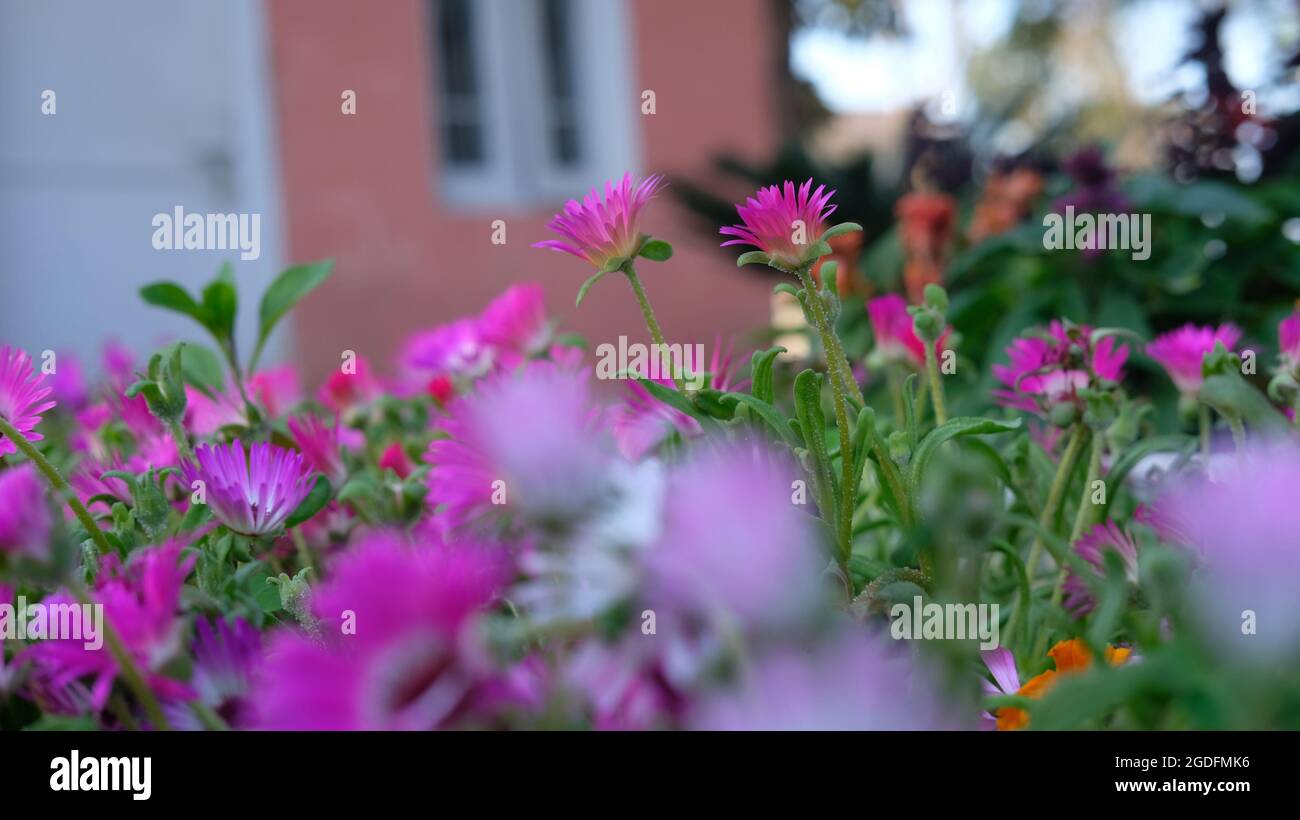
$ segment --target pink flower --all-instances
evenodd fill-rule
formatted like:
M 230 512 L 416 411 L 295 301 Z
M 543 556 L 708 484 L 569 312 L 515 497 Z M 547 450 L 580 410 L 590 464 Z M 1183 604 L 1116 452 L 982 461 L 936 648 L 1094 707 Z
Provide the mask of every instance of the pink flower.
M 247 383 L 246 388 L 251 398 L 272 418 L 278 418 L 286 413 L 301 400 L 302 395 L 296 370 L 291 364 L 260 371 L 252 376 Z
M 195 555 L 180 561 L 181 543 L 173 542 L 163 546 L 143 548 L 132 554 L 128 564 L 123 568 L 109 555 L 105 560 L 100 582 L 90 596 L 93 603 L 102 604 L 104 621 L 112 625 L 132 658 L 149 679 L 150 686 L 163 698 L 180 700 L 189 699 L 194 694 L 185 685 L 162 674 L 159 670 L 174 657 L 180 646 L 180 630 L 177 618 L 181 588 L 195 561 Z M 91 684 L 92 704 L 96 710 L 103 709 L 120 670 L 112 652 L 105 646 L 90 648 L 84 639 L 41 640 L 23 653 L 43 674 L 51 688 L 60 689 L 88 676 L 95 678 Z M 46 599 L 46 603 L 73 604 L 73 599 L 64 592 Z
M 45 374 L 38 375 L 34 373 L 31 360 L 24 351 L 6 345 L 0 347 L 0 416 L 30 441 L 40 441 L 44 437 L 34 430 L 41 421 L 41 415 L 55 406 L 56 401 L 44 401 L 51 392 L 51 387 L 44 385 Z M 16 453 L 18 447 L 0 433 L 0 457 Z
M 412 546 L 389 534 L 376 534 L 338 558 L 328 581 L 313 590 L 312 610 L 319 620 L 320 640 L 289 630 L 280 631 L 272 641 L 261 678 L 251 695 L 261 728 L 296 730 L 426 730 L 450 726 L 466 719 L 477 689 L 494 676 L 477 655 L 472 628 L 477 616 L 495 601 L 509 571 L 500 549 L 479 544 Z
M 652 197 L 663 187 L 664 177 L 653 174 L 635 185 L 631 173 L 627 173 L 618 183 L 607 182 L 603 199 L 594 188 L 581 202 L 570 199 L 545 227 L 563 238 L 538 242 L 533 247 L 552 249 L 582 258 L 600 270 L 610 269 L 613 264 L 636 253 L 643 239 L 638 223 L 641 211 Z
M 232 624 L 219 617 L 212 626 L 206 618 L 197 618 L 195 625 L 195 635 L 191 645 L 193 669 L 190 681 L 195 700 L 206 706 L 235 729 L 252 724 L 252 705 L 248 699 L 249 690 L 262 662 L 262 636 L 258 630 L 242 619 L 236 619 Z M 163 703 L 164 712 L 173 728 L 196 731 L 204 728 L 185 700 Z
M 443 534 L 499 515 L 517 513 L 533 523 L 557 527 L 583 517 L 599 504 L 606 489 L 606 469 L 611 460 L 610 447 L 597 425 L 600 413 L 591 403 L 588 373 L 561 368 L 551 362 L 533 362 L 518 374 L 504 373 L 481 382 L 474 392 L 453 404 L 440 426 L 450 437 L 433 440 L 425 459 L 433 465 L 428 477 L 428 504 L 440 508 L 433 520 Z
M 662 533 L 656 544 L 644 552 L 647 569 L 646 605 L 665 616 L 698 623 L 720 615 L 730 623 L 757 629 L 797 624 L 824 608 L 821 572 L 826 560 L 810 528 L 808 515 L 790 500 L 794 480 L 802 476 L 794 464 L 761 445 L 737 443 L 701 449 L 671 477 L 663 507 Z
M 500 351 L 515 354 L 514 358 L 530 358 L 547 350 L 552 332 L 545 313 L 544 296 L 540 283 L 527 282 L 513 285 L 489 304 L 479 317 L 478 324 L 481 339 Z
M 1044 334 L 1019 337 L 1007 349 L 1010 365 L 992 365 L 993 374 L 1009 389 L 992 391 L 998 402 L 1006 406 L 1029 411 L 1045 413 L 1058 404 L 1070 403 L 1081 406 L 1078 390 L 1094 385 L 1095 380 L 1116 382 L 1122 379 L 1122 369 L 1129 352 L 1127 345 L 1115 346 L 1113 337 L 1108 336 L 1093 344 L 1091 340 L 1092 329 L 1087 326 L 1070 326 L 1054 319 Z
M 1094 568 L 1093 579 L 1100 580 L 1106 576 L 1105 551 L 1114 551 L 1120 558 L 1128 581 L 1135 584 L 1138 579 L 1138 565 L 1137 546 L 1133 539 L 1113 522 L 1108 520 L 1091 528 L 1076 541 L 1073 548 L 1076 553 Z M 1063 586 L 1065 595 L 1064 606 L 1076 618 L 1081 618 L 1093 610 L 1096 602 L 1089 581 L 1070 568 Z
M 1227 649 L 1264 659 L 1291 658 L 1300 645 L 1300 599 L 1295 592 L 1300 583 L 1300 529 L 1294 525 L 1295 491 L 1300 484 L 1300 447 L 1291 441 L 1256 442 L 1217 465 L 1213 479 L 1192 475 L 1169 489 L 1156 503 L 1164 520 L 1177 522 L 1178 531 L 1199 551 L 1199 567 L 1193 576 L 1198 612 L 1211 634 Z M 1252 613 L 1256 628 L 1248 634 L 1242 629 L 1246 612 Z
M 378 461 L 378 466 L 382 469 L 392 470 L 399 478 L 404 480 L 414 471 L 414 465 L 400 442 L 393 442 L 381 455 Z
M 1211 352 L 1220 341 L 1231 351 L 1241 337 L 1241 331 L 1233 324 L 1224 324 L 1216 329 L 1208 326 L 1199 326 L 1190 323 L 1179 328 L 1161 335 L 1148 344 L 1146 348 L 1147 355 L 1162 365 L 1181 393 L 1193 397 L 1199 390 L 1203 381 L 1202 364 L 1205 355 Z
M 1004 647 L 999 647 L 991 650 L 981 650 L 981 658 L 993 679 L 993 683 L 981 678 L 981 685 L 984 692 L 989 695 L 1017 695 L 1022 687 L 1013 653 Z M 986 730 L 997 730 L 997 719 L 995 715 L 985 712 L 980 721 Z
M 315 473 L 301 454 L 266 443 L 253 444 L 246 458 L 243 442 L 237 440 L 230 444 L 200 444 L 195 451 L 198 467 L 186 462 L 182 466 L 186 482 L 193 487 L 195 481 L 202 481 L 207 503 L 216 519 L 233 531 L 248 535 L 269 535 L 279 531 L 286 520 L 306 498 L 315 484 Z
M 44 488 L 34 466 L 28 462 L 12 469 L 0 471 L 0 553 L 20 553 L 39 560 L 49 555 L 49 537 L 52 524 L 52 517 L 45 498 Z
M 318 400 L 333 412 L 342 413 L 358 405 L 367 404 L 382 395 L 382 389 L 378 381 L 372 374 L 369 363 L 364 357 L 356 356 L 354 372 L 346 372 L 341 369 L 332 373 L 318 393 Z
M 685 438 L 701 435 L 702 429 L 695 419 L 655 398 L 638 381 L 628 380 L 627 385 L 629 394 L 624 404 L 615 411 L 611 424 L 612 432 L 623 455 L 632 460 L 638 460 L 655 449 L 675 432 Z M 704 387 L 726 392 L 736 390 L 740 385 L 733 372 L 732 345 L 723 346 L 720 340 L 716 340 L 708 370 L 709 378 Z M 664 375 L 654 380 L 668 387 L 673 387 L 673 380 Z
M 88 401 L 89 395 L 83 369 L 78 358 L 72 354 L 64 352 L 57 356 L 57 367 L 50 381 L 54 398 L 59 406 L 67 412 L 74 412 L 84 407 Z
M 913 318 L 908 312 L 905 299 L 895 293 L 868 300 L 867 307 L 875 342 L 875 351 L 887 362 L 906 362 L 917 368 L 925 367 L 925 344 L 915 333 Z M 936 356 L 944 347 L 944 342 L 948 334 L 946 330 L 944 334 L 935 344 Z
M 1295 372 L 1300 369 L 1300 311 L 1296 311 L 1281 322 L 1278 328 L 1279 346 L 1284 365 L 1288 371 Z
M 792 181 L 759 189 L 755 197 L 749 197 L 744 205 L 738 205 L 737 210 L 743 225 L 721 227 L 720 233 L 734 238 L 722 243 L 723 248 L 730 245 L 752 245 L 765 253 L 781 266 L 792 269 L 804 264 L 811 248 L 827 229 L 826 221 L 838 207 L 829 203 L 835 191 L 826 192 L 824 184 L 813 191 L 811 177 L 797 189 Z
M 483 338 L 478 321 L 472 318 L 463 318 L 435 328 L 415 333 L 406 340 L 399 355 L 403 368 L 420 384 L 426 383 L 430 375 L 472 379 L 482 376 L 490 371 L 495 361 L 495 351 Z
M 294 443 L 310 465 L 330 479 L 337 486 L 341 485 L 347 474 L 341 455 L 339 422 L 337 417 L 332 425 L 328 425 L 315 415 L 303 415 L 287 419 L 286 424 Z
M 700 705 L 688 720 L 691 728 L 711 730 L 809 731 L 910 730 L 953 728 L 953 724 L 932 687 L 905 655 L 876 637 L 848 631 L 827 643 L 775 651 L 752 662 L 743 676 L 738 690 L 723 690 Z

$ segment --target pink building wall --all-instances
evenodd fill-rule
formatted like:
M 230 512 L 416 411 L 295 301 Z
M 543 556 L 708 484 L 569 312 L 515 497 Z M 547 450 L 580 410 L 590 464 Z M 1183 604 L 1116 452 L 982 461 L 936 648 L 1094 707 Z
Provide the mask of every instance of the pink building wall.
M 531 278 L 544 283 L 549 309 L 565 330 L 583 333 L 593 345 L 625 335 L 638 340 L 647 335 L 627 283 L 611 277 L 592 290 L 580 311 L 572 306 L 577 287 L 591 272 L 576 258 L 528 247 L 546 236 L 544 224 L 560 202 L 533 210 L 469 213 L 445 209 L 437 196 L 430 61 L 426 3 L 420 0 L 359 4 L 352 0 L 269 0 L 269 16 L 288 259 L 297 262 L 332 257 L 338 262 L 334 278 L 299 307 L 296 328 L 297 354 L 309 379 L 318 379 L 338 364 L 342 350 L 353 349 L 385 369 L 406 333 L 476 311 L 511 283 Z M 636 47 L 633 82 L 645 171 L 700 177 L 721 149 L 759 158 L 773 151 L 776 140 L 770 85 L 773 57 L 754 45 L 771 41 L 765 0 L 629 0 L 629 19 Z M 677 254 L 668 264 L 641 263 L 642 277 L 670 341 L 712 343 L 715 332 L 741 337 L 767 320 L 770 285 L 735 268 L 711 241 L 686 226 L 686 215 L 670 197 L 662 194 L 648 213 L 647 231 L 673 241 Z M 640 115 L 640 89 L 656 91 L 657 114 Z M 356 90 L 357 114 L 345 117 L 339 110 L 343 89 Z M 500 218 L 508 223 L 508 243 L 491 244 L 491 221 Z

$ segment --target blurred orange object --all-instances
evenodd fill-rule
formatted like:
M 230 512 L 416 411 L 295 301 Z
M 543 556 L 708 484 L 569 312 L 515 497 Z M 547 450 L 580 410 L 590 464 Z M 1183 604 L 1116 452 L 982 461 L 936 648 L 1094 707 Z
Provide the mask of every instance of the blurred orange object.
M 1004 172 L 996 172 L 989 176 L 981 196 L 975 207 L 967 233 L 968 240 L 973 243 L 1005 232 L 1016 226 L 1032 209 L 1033 200 L 1042 192 L 1044 178 L 1037 172 L 1023 167 Z
M 837 262 L 836 283 L 837 291 L 841 298 L 863 289 L 863 283 L 860 283 L 857 271 L 863 245 L 862 232 L 858 231 L 833 237 L 828 242 L 833 251 L 831 257 L 823 257 L 816 262 L 811 272 L 816 282 L 821 285 L 820 271 L 822 266 L 828 259 Z
M 952 196 L 941 193 L 918 191 L 902 196 L 895 205 L 895 213 L 900 221 L 900 233 L 906 259 L 904 270 L 904 282 L 910 303 L 920 303 L 923 299 L 923 290 L 928 283 L 941 284 L 955 227 L 956 203 Z

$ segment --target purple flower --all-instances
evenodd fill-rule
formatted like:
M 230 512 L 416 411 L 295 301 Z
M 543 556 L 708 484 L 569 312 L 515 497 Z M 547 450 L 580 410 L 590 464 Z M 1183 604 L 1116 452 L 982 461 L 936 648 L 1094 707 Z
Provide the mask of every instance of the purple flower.
M 55 401 L 44 401 L 53 388 L 44 384 L 45 376 L 35 374 L 29 357 L 23 350 L 0 345 L 0 416 L 30 441 L 40 441 L 44 437 L 34 430 L 41 421 L 41 415 L 55 406 Z M 17 452 L 17 446 L 0 433 L 0 458 Z
M 792 269 L 805 263 L 814 244 L 818 242 L 827 228 L 826 221 L 837 208 L 829 202 L 836 192 L 826 190 L 823 184 L 813 190 L 811 177 L 797 189 L 792 181 L 763 188 L 736 208 L 743 224 L 721 228 L 720 233 L 734 238 L 722 243 L 723 247 L 734 245 L 752 245 L 765 253 L 780 266 Z
M 98 586 L 90 593 L 91 602 L 103 605 L 103 620 L 113 627 L 138 667 L 144 672 L 155 692 L 167 700 L 188 700 L 194 695 L 187 686 L 162 674 L 160 670 L 175 656 L 180 647 L 180 631 L 177 616 L 181 588 L 195 561 L 195 556 L 180 560 L 181 543 L 172 542 L 163 546 L 143 548 L 132 554 L 129 562 L 124 568 L 109 556 L 105 558 Z M 91 702 L 96 711 L 104 708 L 120 669 L 112 653 L 104 646 L 90 648 L 82 638 L 63 638 L 41 641 L 30 646 L 22 656 L 37 668 L 39 677 L 52 689 L 60 689 L 91 676 Z M 73 599 L 64 592 L 46 598 L 45 603 L 74 605 Z
M 1013 341 L 1006 351 L 1010 361 L 1008 365 L 993 364 L 992 371 L 1007 389 L 993 391 L 996 400 L 1005 406 L 1032 412 L 1047 413 L 1058 404 L 1082 404 L 1077 391 L 1090 386 L 1097 380 L 1116 382 L 1122 379 L 1122 368 L 1129 353 L 1127 345 L 1115 346 L 1114 337 L 1106 336 L 1094 344 L 1091 339 L 1092 330 L 1087 326 L 1073 326 L 1054 319 L 1045 333 L 1026 335 Z
M 253 444 L 246 457 L 242 442 L 237 440 L 230 444 L 200 444 L 195 451 L 198 467 L 187 462 L 182 466 L 186 481 L 193 488 L 196 481 L 202 481 L 207 503 L 217 520 L 233 531 L 247 535 L 270 535 L 279 531 L 286 520 L 306 498 L 314 486 L 316 474 L 301 454 L 266 443 Z
M 692 621 L 719 620 L 753 629 L 774 629 L 799 624 L 823 608 L 821 573 L 827 559 L 809 525 L 810 517 L 793 499 L 795 480 L 802 476 L 793 463 L 757 445 L 730 444 L 701 449 L 689 462 L 677 470 L 670 480 L 663 507 L 663 530 L 658 542 L 645 552 L 647 575 L 645 601 L 663 617 Z
M 48 556 L 52 517 L 46 501 L 43 484 L 34 466 L 28 462 L 12 469 L 0 471 L 0 553 L 18 553 L 40 560 Z
M 1161 335 L 1148 344 L 1146 348 L 1147 355 L 1162 365 L 1182 394 L 1194 397 L 1203 383 L 1202 364 L 1205 355 L 1213 351 L 1217 343 L 1221 342 L 1231 351 L 1241 337 L 1241 331 L 1233 324 L 1224 324 L 1217 328 L 1189 324 Z
M 264 667 L 251 695 L 260 728 L 298 730 L 424 730 L 451 726 L 474 716 L 468 713 L 480 687 L 497 680 L 475 648 L 473 626 L 476 616 L 495 600 L 509 572 L 500 549 L 481 544 L 413 546 L 390 534 L 376 534 L 337 559 L 329 580 L 312 591 L 312 610 L 319 619 L 320 639 L 285 629 L 272 640 Z
M 1300 601 L 1295 592 L 1300 582 L 1300 531 L 1293 523 L 1294 491 L 1300 484 L 1300 447 L 1291 441 L 1254 444 L 1218 465 L 1212 479 L 1190 477 L 1163 494 L 1156 505 L 1166 519 L 1177 521 L 1179 530 L 1200 553 L 1200 565 L 1197 571 L 1199 611 L 1214 636 L 1226 647 L 1245 654 L 1267 657 L 1300 649 Z M 1248 617 L 1255 629 L 1245 630 Z
M 1110 520 L 1094 526 L 1082 535 L 1074 545 L 1074 551 L 1094 568 L 1093 578 L 1098 580 L 1105 577 L 1106 570 L 1104 553 L 1109 550 L 1115 552 L 1121 559 L 1128 582 L 1136 584 L 1138 579 L 1138 565 L 1137 546 L 1133 539 Z M 1076 618 L 1081 618 L 1093 610 L 1096 602 L 1087 579 L 1081 576 L 1071 568 L 1068 572 L 1063 588 L 1065 595 L 1064 606 Z
M 478 318 L 479 334 L 484 341 L 503 353 L 514 354 L 513 358 L 531 358 L 545 351 L 549 344 L 551 336 L 551 325 L 546 316 L 543 290 L 540 284 L 533 282 L 514 284 L 489 304 Z
M 199 618 L 195 624 L 195 635 L 191 645 L 193 668 L 190 685 L 194 691 L 194 699 L 210 709 L 229 725 L 236 728 L 252 725 L 251 704 L 247 696 L 262 660 L 262 638 L 258 630 L 240 618 L 231 623 L 219 618 L 211 625 L 207 619 Z M 193 730 L 204 728 L 186 701 L 174 701 L 163 705 L 172 727 Z
M 503 373 L 481 382 L 473 393 L 454 403 L 441 425 L 448 437 L 433 440 L 425 459 L 433 466 L 428 476 L 429 503 L 439 509 L 433 520 L 444 535 L 512 512 L 542 526 L 564 526 L 584 516 L 600 503 L 607 490 L 607 468 L 613 458 L 612 447 L 599 427 L 599 411 L 591 404 L 588 374 L 539 360 L 528 365 L 521 373 Z
M 737 691 L 723 690 L 696 708 L 689 721 L 691 728 L 714 730 L 917 730 L 951 728 L 953 724 L 921 669 L 910 662 L 907 655 L 871 636 L 849 632 L 823 645 L 786 649 L 759 658 L 748 667 Z
M 594 188 L 581 202 L 570 199 L 545 227 L 561 236 L 561 240 L 547 240 L 536 243 L 532 247 L 546 248 L 570 254 L 586 260 L 597 269 L 606 270 L 619 261 L 636 254 L 643 239 L 638 225 L 641 210 L 664 185 L 664 177 L 653 174 L 634 186 L 632 174 L 628 173 L 617 183 L 607 182 L 603 199 Z
M 492 369 L 495 361 L 495 350 L 483 337 L 479 322 L 473 318 L 463 318 L 429 330 L 420 331 L 409 337 L 403 345 L 399 358 L 411 384 L 423 387 L 430 376 L 446 376 L 469 380 L 485 375 Z

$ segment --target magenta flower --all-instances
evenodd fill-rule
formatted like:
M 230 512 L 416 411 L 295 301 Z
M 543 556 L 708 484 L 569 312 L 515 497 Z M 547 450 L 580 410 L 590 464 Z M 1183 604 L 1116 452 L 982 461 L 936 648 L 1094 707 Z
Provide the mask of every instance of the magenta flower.
M 546 316 L 543 290 L 540 284 L 533 282 L 514 284 L 489 304 L 478 318 L 479 333 L 484 342 L 493 346 L 503 353 L 514 354 L 513 358 L 531 358 L 546 351 L 551 337 L 551 325 Z
M 759 189 L 755 197 L 749 197 L 744 205 L 737 205 L 737 211 L 743 224 L 721 228 L 720 233 L 734 238 L 722 243 L 723 247 L 734 245 L 751 245 L 766 253 L 777 265 L 793 270 L 806 262 L 812 246 L 820 240 L 827 227 L 826 221 L 838 206 L 829 203 L 835 191 L 826 192 L 824 185 L 819 185 L 814 192 L 811 178 L 796 189 L 792 181 Z
M 552 249 L 584 259 L 599 270 L 613 270 L 622 260 L 636 255 L 644 238 L 639 229 L 640 212 L 650 200 L 665 185 L 662 175 L 651 175 L 635 185 L 632 173 L 627 173 L 617 184 L 607 181 L 603 199 L 594 188 L 581 202 L 570 199 L 545 227 L 563 238 L 538 242 L 532 247 Z
M 382 396 L 382 387 L 372 373 L 369 362 L 363 357 L 357 355 L 354 372 L 346 372 L 341 369 L 333 372 L 319 390 L 317 398 L 325 406 L 336 413 L 344 413 L 359 405 L 365 405 Z
M 1187 396 L 1195 396 L 1203 383 L 1202 364 L 1205 355 L 1213 351 L 1217 342 L 1222 342 L 1231 352 L 1240 338 L 1242 332 L 1231 323 L 1222 325 L 1216 329 L 1208 326 L 1199 326 L 1190 323 L 1179 328 L 1161 335 L 1148 344 L 1146 348 L 1147 355 L 1162 365 L 1181 393 Z
M 330 479 L 337 486 L 341 485 L 347 474 L 340 451 L 340 428 L 338 418 L 332 425 L 328 425 L 317 416 L 311 414 L 287 418 L 286 424 L 294 443 L 310 465 Z
M 1300 370 L 1300 311 L 1295 311 L 1280 323 L 1278 329 L 1279 347 L 1284 366 L 1289 372 L 1294 373 Z
M 909 313 L 905 298 L 894 293 L 868 300 L 867 307 L 874 338 L 875 354 L 884 363 L 905 362 L 918 369 L 925 366 L 925 343 L 915 334 L 913 317 Z M 934 343 L 937 356 L 943 350 L 948 333 L 946 329 L 944 335 Z
M 474 392 L 453 404 L 441 425 L 449 437 L 433 440 L 425 458 L 433 466 L 428 476 L 429 504 L 439 509 L 433 520 L 443 534 L 458 531 L 466 525 L 498 518 L 502 514 L 518 513 L 529 521 L 545 526 L 565 526 L 598 508 L 607 488 L 607 468 L 612 459 L 612 448 L 599 428 L 599 411 L 591 404 L 588 372 L 566 369 L 549 362 L 536 361 L 517 374 L 504 373 L 481 382 Z
M 1136 584 L 1138 579 L 1138 563 L 1137 546 L 1134 539 L 1110 520 L 1094 526 L 1080 537 L 1073 547 L 1074 551 L 1094 569 L 1093 579 L 1099 580 L 1105 577 L 1106 570 L 1104 552 L 1113 551 L 1120 557 L 1129 583 Z M 1075 618 L 1082 618 L 1094 609 L 1096 602 L 1088 581 L 1070 568 L 1063 586 L 1065 595 L 1064 606 Z
M 237 440 L 230 444 L 200 444 L 195 451 L 198 467 L 186 461 L 182 466 L 186 482 L 192 487 L 201 480 L 207 503 L 216 519 L 233 531 L 247 535 L 270 535 L 279 531 L 286 520 L 314 488 L 316 474 L 301 454 L 266 443 L 253 444 L 246 456 L 242 442 Z
M 1161 496 L 1156 505 L 1164 519 L 1177 522 L 1180 534 L 1200 553 L 1196 574 L 1198 609 L 1212 635 L 1226 648 L 1257 657 L 1287 656 L 1300 647 L 1300 600 L 1294 592 L 1300 583 L 1300 530 L 1293 525 L 1296 486 L 1300 486 L 1300 447 L 1289 441 L 1255 443 L 1238 454 L 1228 456 L 1217 466 L 1212 479 L 1191 475 Z M 1242 630 L 1247 611 L 1254 616 L 1254 634 Z
M 89 394 L 82 366 L 78 358 L 69 352 L 58 353 L 56 373 L 52 374 L 51 383 L 54 398 L 59 406 L 66 412 L 74 412 L 83 408 L 89 400 Z
M 922 730 L 955 727 L 922 670 L 910 662 L 907 655 L 866 634 L 847 633 L 823 645 L 778 651 L 755 660 L 748 668 L 737 691 L 723 691 L 704 702 L 691 715 L 689 727 L 710 730 L 844 731 L 865 730 Z
M 249 691 L 262 662 L 262 636 L 258 630 L 242 619 L 230 623 L 218 618 L 213 626 L 206 618 L 197 618 L 195 625 L 195 634 L 191 645 L 193 668 L 190 683 L 195 699 L 210 709 L 232 727 L 239 728 L 252 725 L 252 704 L 249 700 Z M 170 724 L 176 729 L 197 730 L 204 728 L 189 706 L 189 700 L 165 702 L 163 708 Z
M 410 382 L 423 386 L 431 376 L 446 376 L 469 380 L 485 375 L 492 369 L 495 361 L 495 349 L 483 339 L 478 320 L 471 318 L 462 318 L 441 326 L 412 334 L 403 344 L 399 358 Z
M 89 594 L 93 603 L 102 604 L 104 621 L 112 625 L 136 664 L 146 675 L 153 690 L 167 700 L 189 700 L 194 693 L 183 684 L 162 674 L 160 670 L 175 656 L 181 645 L 180 624 L 177 618 L 181 588 L 195 561 L 195 555 L 180 560 L 181 542 L 172 542 L 162 546 L 143 548 L 133 553 L 128 564 L 123 568 L 110 556 L 105 557 L 98 586 Z M 65 638 L 38 642 L 30 646 L 21 656 L 33 664 L 52 689 L 61 689 L 87 677 L 93 678 L 90 690 L 94 709 L 101 710 L 106 705 L 114 681 L 121 671 L 107 646 L 90 647 L 83 639 Z M 64 592 L 45 599 L 47 603 L 74 604 L 73 599 Z
M 39 560 L 49 555 L 49 537 L 52 524 L 52 517 L 45 499 L 44 486 L 34 466 L 28 462 L 13 469 L 0 471 L 0 553 L 20 553 Z
M 45 375 L 34 374 L 31 360 L 23 350 L 0 345 L 0 416 L 30 441 L 40 441 L 44 437 L 34 430 L 41 421 L 41 415 L 55 406 L 56 402 L 44 400 L 51 394 L 51 387 L 44 384 Z M 0 433 L 0 458 L 17 452 L 17 447 Z
M 776 628 L 799 623 L 823 608 L 821 572 L 826 560 L 809 525 L 809 516 L 792 501 L 792 485 L 802 475 L 794 464 L 759 445 L 734 444 L 702 449 L 671 477 L 663 506 L 663 529 L 657 543 L 644 552 L 647 569 L 646 605 L 664 617 L 676 617 L 698 623 L 720 615 L 729 622 L 757 629 Z
M 675 432 L 685 438 L 699 436 L 703 431 L 697 420 L 653 397 L 645 387 L 635 380 L 628 380 L 628 395 L 624 404 L 615 411 L 611 423 L 612 432 L 624 457 L 635 461 L 657 448 Z M 709 378 L 703 387 L 725 392 L 739 389 L 744 383 L 736 379 L 731 344 L 724 346 L 716 339 L 708 368 Z M 673 380 L 665 375 L 653 380 L 669 388 L 673 387 Z
M 1009 365 L 992 365 L 993 373 L 1008 389 L 992 391 L 996 400 L 1005 406 L 1045 414 L 1058 404 L 1082 404 L 1077 391 L 1095 385 L 1096 381 L 1116 382 L 1122 379 L 1122 368 L 1128 357 L 1128 345 L 1115 346 L 1114 337 L 1106 336 L 1094 344 L 1091 340 L 1092 329 L 1087 326 L 1073 326 L 1054 319 L 1045 333 L 1018 337 L 1007 349 Z
M 499 548 L 479 544 L 411 546 L 393 535 L 376 534 L 338 558 L 327 581 L 313 590 L 312 610 L 319 620 L 320 639 L 284 629 L 272 640 L 263 672 L 251 695 L 260 728 L 296 730 L 425 730 L 452 726 L 469 719 L 476 690 L 494 677 L 476 650 L 472 626 L 477 616 L 496 600 L 509 569 Z
M 259 371 L 248 380 L 247 390 L 251 397 L 272 418 L 279 418 L 300 402 L 302 395 L 297 372 L 291 364 Z

